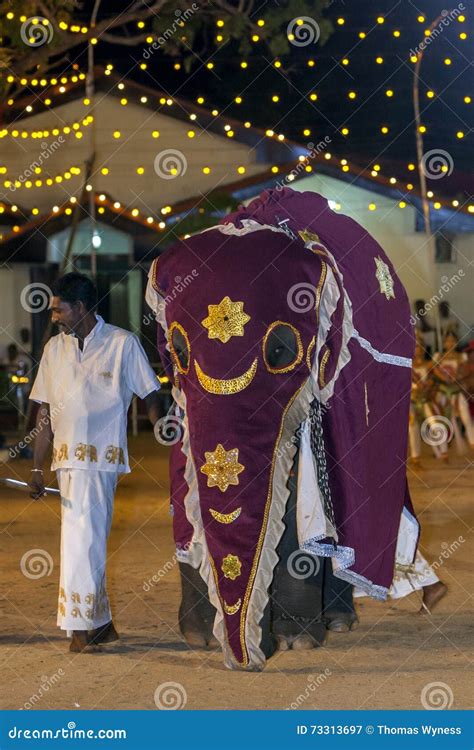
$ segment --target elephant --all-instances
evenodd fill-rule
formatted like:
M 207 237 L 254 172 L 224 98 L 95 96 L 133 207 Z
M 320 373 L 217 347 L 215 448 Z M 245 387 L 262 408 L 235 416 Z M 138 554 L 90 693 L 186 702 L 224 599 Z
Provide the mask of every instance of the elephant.
M 212 643 L 214 636 L 222 648 L 227 668 L 259 671 L 277 648 L 310 648 L 320 644 L 332 620 L 348 629 L 356 623 L 351 591 L 353 584 L 374 598 L 385 599 L 392 581 L 399 529 L 410 538 L 404 555 L 414 559 L 419 529 L 412 507 L 406 477 L 407 431 L 414 339 L 407 296 L 390 260 L 373 237 L 355 221 L 332 210 L 323 195 L 286 189 L 271 189 L 209 229 L 177 241 L 152 262 L 145 296 L 158 322 L 157 348 L 172 383 L 176 409 L 170 417 L 181 428 L 180 440 L 171 450 L 171 494 L 176 515 L 174 527 L 183 591 L 180 613 L 181 628 L 191 643 Z M 305 576 L 300 567 L 314 564 L 316 574 Z

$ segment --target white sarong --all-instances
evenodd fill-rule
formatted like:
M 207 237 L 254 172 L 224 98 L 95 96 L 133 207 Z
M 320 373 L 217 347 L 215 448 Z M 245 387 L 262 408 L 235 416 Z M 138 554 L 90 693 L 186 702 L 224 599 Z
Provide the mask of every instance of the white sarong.
M 417 551 L 413 565 L 407 570 L 400 570 L 396 568 L 392 584 L 389 593 L 389 597 L 393 599 L 401 598 L 425 587 L 439 582 L 439 578 L 433 569 L 419 551 Z
M 65 468 L 56 470 L 61 497 L 61 535 L 60 582 L 57 624 L 62 630 L 90 630 L 100 627 L 112 619 L 106 587 L 106 559 L 107 543 L 112 521 L 114 497 L 118 476 L 116 472 Z

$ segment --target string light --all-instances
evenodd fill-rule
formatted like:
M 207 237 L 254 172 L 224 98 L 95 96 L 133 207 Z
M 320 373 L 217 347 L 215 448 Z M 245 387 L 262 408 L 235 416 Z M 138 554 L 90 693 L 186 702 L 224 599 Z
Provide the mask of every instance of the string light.
M 16 139 L 20 138 L 23 139 L 32 138 L 43 139 L 49 137 L 50 135 L 57 136 L 61 134 L 69 135 L 75 131 L 79 132 L 81 127 L 86 127 L 90 125 L 94 119 L 92 115 L 89 115 L 79 122 L 75 122 L 70 125 L 65 125 L 60 128 L 54 127 L 50 129 L 38 130 L 20 130 L 16 127 L 7 127 L 0 130 L 0 139 L 9 136 Z
M 49 86 L 57 86 L 59 92 L 67 90 L 67 85 L 78 83 L 86 78 L 86 74 L 77 72 L 73 75 L 50 77 L 44 76 L 39 74 L 25 78 L 8 76 L 9 83 L 22 81 L 22 85 L 45 88 Z M 9 136 L 19 139 L 24 138 L 45 138 L 50 135 L 67 134 L 73 134 L 78 138 L 82 137 L 82 126 L 86 126 L 84 120 L 82 124 L 74 123 L 66 127 L 33 131 L 21 130 L 17 127 L 9 126 L 0 130 L 0 139 Z M 87 28 L 72 24 L 67 28 L 73 33 L 89 33 Z M 284 134 L 276 135 L 273 130 L 267 129 L 265 133 L 266 137 L 284 140 Z M 225 135 L 231 139 L 235 134 L 231 126 L 227 125 L 225 129 Z M 242 70 L 248 69 L 249 64 L 247 60 L 236 61 Z M 380 132 L 386 136 L 390 131 L 389 126 L 385 124 L 380 127 Z M 173 105 L 173 100 L 162 97 L 159 104 Z M 384 93 L 389 99 L 395 96 L 394 90 L 388 88 Z M 270 99 L 276 104 L 281 101 L 281 95 L 273 94 Z M 349 99 L 354 100 L 358 97 L 357 91 L 350 91 L 347 95 Z M 309 67 L 313 68 L 317 61 L 311 59 L 303 62 Z M 318 101 L 318 95 L 315 91 L 309 95 L 310 101 Z M 425 93 L 428 99 L 434 99 L 435 91 L 429 90 Z M 385 59 L 380 55 L 375 58 L 375 64 L 381 65 Z M 233 102 L 237 105 L 242 104 L 243 96 L 236 96 Z M 113 132 L 113 139 L 118 139 L 122 137 L 121 131 L 117 130 Z M 472 100 L 470 95 L 466 95 L 462 98 L 465 104 L 470 104 Z M 237 165 L 236 169 L 238 174 L 245 174 L 245 167 Z M 395 29 L 391 32 L 395 38 L 399 38 L 401 34 L 400 29 Z M 304 128 L 302 131 L 306 138 L 311 135 L 311 128 Z M 456 134 L 456 138 L 461 139 L 465 137 L 465 133 L 459 129 Z M 336 20 L 337 25 L 342 27 L 345 23 L 345 19 L 341 17 Z M 340 132 L 344 136 L 349 136 L 349 128 L 343 127 Z M 382 16 L 377 16 L 377 23 L 381 25 L 387 20 Z M 109 63 L 105 71 L 105 75 L 110 75 L 113 68 Z M 122 97 L 119 102 L 124 106 L 130 103 L 127 98 Z M 196 101 L 201 105 L 205 103 L 205 97 L 199 96 Z M 216 25 L 221 29 L 224 25 L 224 20 L 218 19 Z M 281 67 L 281 60 L 275 60 L 272 64 L 277 68 Z M 342 65 L 349 66 L 349 57 L 341 60 Z M 148 103 L 148 97 L 142 96 L 139 101 L 143 104 Z M 144 168 L 137 166 L 136 174 L 144 174 Z M 452 65 L 451 58 L 444 58 L 444 65 Z M 125 84 L 121 81 L 117 87 L 121 92 L 125 88 Z M 155 130 L 151 132 L 154 139 L 159 137 L 159 131 Z M 252 41 L 260 41 L 259 34 L 253 34 Z M 366 32 L 359 32 L 358 37 L 362 39 L 366 38 Z M 424 23 L 425 17 L 421 15 L 417 18 L 419 23 Z M 243 125 L 246 129 L 253 126 L 247 120 Z M 420 133 L 426 132 L 426 125 L 420 125 Z M 104 167 L 100 171 L 105 175 L 109 173 L 108 168 Z M 196 131 L 188 131 L 188 137 L 193 138 Z M 218 110 L 212 110 L 213 117 L 219 117 Z M 189 116 L 191 120 L 196 120 L 196 115 L 192 112 Z M 174 69 L 179 70 L 182 65 L 174 63 Z M 90 102 L 84 98 L 83 103 L 88 107 Z M 414 165 L 408 165 L 409 171 L 414 171 Z M 64 179 L 68 179 L 64 174 L 55 176 Z M 342 167 L 350 170 L 350 165 L 346 163 Z M 31 112 L 33 108 L 29 104 L 26 111 Z M 256 23 L 260 27 L 264 27 L 264 22 L 261 18 L 262 23 Z M 307 165 L 304 169 L 309 172 L 312 168 Z M 211 172 L 211 167 L 203 167 L 203 173 L 206 168 Z M 324 158 L 332 158 L 326 152 Z M 413 54 L 412 59 L 416 62 L 417 58 Z M 372 172 L 378 173 L 374 166 Z M 406 190 L 413 189 L 411 184 Z M 11 13 L 13 19 L 16 14 Z M 26 182 L 21 186 L 26 187 Z M 426 37 L 429 32 L 425 31 Z
M 18 83 L 23 86 L 29 86 L 34 88 L 38 87 L 43 88 L 53 87 L 59 84 L 63 86 L 69 83 L 73 83 L 73 84 L 86 79 L 86 74 L 82 72 L 69 75 L 53 76 L 49 78 L 42 76 L 39 78 L 36 76 L 18 76 L 13 74 L 7 75 L 7 83 Z
M 22 180 L 24 181 L 16 180 L 7 180 L 3 182 L 4 187 L 9 188 L 13 187 L 16 189 L 27 189 L 43 187 L 50 187 L 56 184 L 60 184 L 64 180 L 69 180 L 74 176 L 81 175 L 81 168 L 73 166 L 64 172 L 56 175 L 52 177 Z

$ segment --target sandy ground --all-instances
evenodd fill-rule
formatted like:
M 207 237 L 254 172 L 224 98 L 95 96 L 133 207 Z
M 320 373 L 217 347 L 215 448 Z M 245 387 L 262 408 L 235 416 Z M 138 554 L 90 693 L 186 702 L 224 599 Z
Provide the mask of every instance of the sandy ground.
M 55 625 L 59 564 L 59 505 L 56 499 L 33 503 L 27 495 L 0 489 L 0 565 L 2 584 L 0 595 L 0 659 L 1 665 L 0 702 L 1 708 L 112 709 L 156 709 L 155 696 L 190 709 L 282 709 L 298 702 L 301 709 L 383 709 L 422 709 L 421 693 L 430 683 L 443 683 L 437 693 L 427 688 L 428 699 L 450 702 L 455 710 L 473 705 L 469 668 L 473 603 L 468 580 L 472 557 L 469 546 L 472 517 L 473 479 L 469 459 L 457 456 L 452 447 L 449 465 L 439 464 L 427 454 L 423 469 L 409 472 L 412 494 L 423 528 L 421 550 L 430 561 L 441 560 L 440 574 L 450 591 L 431 618 L 414 614 L 420 605 L 416 594 L 392 604 L 364 600 L 358 606 L 360 629 L 348 634 L 330 634 L 324 647 L 310 652 L 280 652 L 269 661 L 263 673 L 231 672 L 224 668 L 220 652 L 192 650 L 184 643 L 176 624 L 180 587 L 168 511 L 167 452 L 146 434 L 130 441 L 133 472 L 120 480 L 109 547 L 108 581 L 116 623 L 123 639 L 116 645 L 109 645 L 106 652 L 94 655 L 69 655 L 64 635 Z M 19 566 L 23 555 L 34 548 L 47 551 L 54 562 L 51 573 L 35 580 L 24 576 Z M 16 461 L 0 467 L 0 475 L 27 479 L 30 466 L 28 461 Z M 147 589 L 146 583 L 156 573 L 160 581 Z

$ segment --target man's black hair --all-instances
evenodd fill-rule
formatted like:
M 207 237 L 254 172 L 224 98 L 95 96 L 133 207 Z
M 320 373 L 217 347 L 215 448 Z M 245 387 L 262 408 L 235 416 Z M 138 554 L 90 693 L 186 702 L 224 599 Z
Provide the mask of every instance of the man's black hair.
M 54 282 L 52 286 L 52 295 L 58 297 L 63 301 L 71 304 L 82 301 L 88 311 L 94 310 L 97 305 L 97 291 L 94 283 L 90 278 L 83 274 L 76 272 L 71 272 L 61 277 Z

